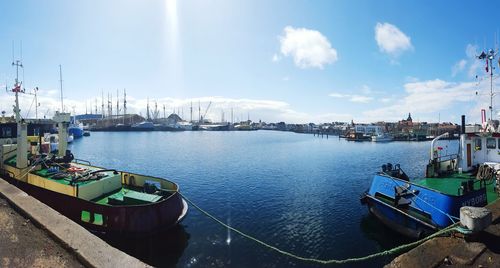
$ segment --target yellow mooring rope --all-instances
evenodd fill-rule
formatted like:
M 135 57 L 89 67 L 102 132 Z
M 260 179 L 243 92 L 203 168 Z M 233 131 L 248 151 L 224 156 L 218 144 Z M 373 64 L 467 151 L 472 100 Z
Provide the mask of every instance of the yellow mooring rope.
M 224 227 L 231 230 L 240 235 L 281 254 L 302 261 L 323 264 L 344 264 L 365 261 L 374 258 L 382 256 L 395 254 L 402 251 L 412 248 L 426 241 L 435 237 L 447 234 L 453 232 L 460 232 L 464 231 L 457 227 L 457 224 L 454 224 L 431 235 L 420 240 L 407 244 L 396 247 L 392 249 L 376 253 L 362 257 L 350 258 L 341 260 L 333 259 L 324 260 L 320 259 L 304 257 L 286 251 L 278 248 L 260 240 L 250 235 L 246 234 L 239 230 L 232 227 L 218 219 L 217 218 L 201 208 L 194 203 L 183 194 L 180 192 L 178 192 L 185 200 L 203 214 L 210 218 Z

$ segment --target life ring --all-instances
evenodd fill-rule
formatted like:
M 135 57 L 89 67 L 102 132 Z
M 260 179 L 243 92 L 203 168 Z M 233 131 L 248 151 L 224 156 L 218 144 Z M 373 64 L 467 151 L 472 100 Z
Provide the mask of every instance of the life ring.
M 86 169 L 82 168 L 81 168 L 73 166 L 67 169 L 68 172 L 82 172 Z
M 4 140 L 3 144 L 8 145 L 9 144 L 13 144 L 13 142 L 11 138 L 8 138 Z

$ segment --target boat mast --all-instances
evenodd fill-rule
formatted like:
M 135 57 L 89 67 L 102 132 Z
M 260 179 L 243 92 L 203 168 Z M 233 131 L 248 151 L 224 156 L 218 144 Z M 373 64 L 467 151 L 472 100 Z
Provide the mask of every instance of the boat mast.
M 149 96 L 147 99 L 147 121 L 150 121 L 149 106 Z
M 12 62 L 12 66 L 15 66 L 16 68 L 16 77 L 14 87 L 11 91 L 15 92 L 15 104 L 14 111 L 17 124 L 18 123 L 20 123 L 21 119 L 20 111 L 19 106 L 19 100 L 18 93 L 23 91 L 22 90 L 21 87 L 22 83 L 19 80 L 19 76 L 18 78 L 19 72 L 19 68 L 23 68 L 22 62 L 19 60 L 17 60 Z
M 64 112 L 63 95 L 63 88 L 62 71 L 62 67 L 60 63 L 59 67 L 60 71 L 60 90 L 61 106 L 61 110 L 62 114 Z
M 487 52 L 482 51 L 481 53 L 477 58 L 481 60 L 484 59 L 486 60 L 486 72 L 489 72 L 490 76 L 490 104 L 489 108 L 490 112 L 490 120 L 493 120 L 493 99 L 494 95 L 493 90 L 493 71 L 494 67 L 493 65 L 493 61 L 496 57 L 498 53 L 498 51 L 496 52 L 492 49 L 491 49 Z
M 123 105 L 124 109 L 124 113 L 123 124 L 125 124 L 126 108 L 126 102 L 127 104 L 126 99 L 126 91 L 124 88 L 124 101 Z
M 118 120 L 119 116 L 119 91 L 117 88 L 117 96 L 116 111 L 116 116 L 118 122 L 119 118 Z
M 101 115 L 103 119 L 105 117 L 104 106 L 104 97 L 103 90 L 101 90 L 101 111 L 102 115 Z

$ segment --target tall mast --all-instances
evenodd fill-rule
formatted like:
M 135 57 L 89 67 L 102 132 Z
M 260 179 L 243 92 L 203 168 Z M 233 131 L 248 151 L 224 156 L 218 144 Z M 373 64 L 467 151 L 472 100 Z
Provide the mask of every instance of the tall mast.
M 155 99 L 155 108 L 153 118 L 155 121 L 158 117 L 158 111 L 157 106 L 157 102 Z
M 39 104 L 37 98 L 38 87 L 37 86 L 34 90 L 35 100 L 35 118 L 38 119 L 38 108 Z
M 102 118 L 106 117 L 105 116 L 104 107 L 104 97 L 103 90 L 101 90 L 102 95 L 101 100 L 101 108 Z
M 190 113 L 190 121 L 192 124 L 193 118 L 193 107 L 192 102 L 191 100 Z
M 110 95 L 110 100 L 109 104 L 110 108 L 110 115 L 113 121 L 113 107 L 112 92 Z
M 166 120 L 166 108 L 164 103 L 163 105 L 163 111 L 164 117 Z
M 110 115 L 110 102 L 109 91 L 107 94 L 107 117 L 111 116 Z
M 125 124 L 126 108 L 126 102 L 127 104 L 126 99 L 126 91 L 124 88 L 124 100 L 123 105 L 124 111 L 123 124 Z
M 19 67 L 23 68 L 22 62 L 19 60 L 13 60 L 12 65 L 16 67 L 16 77 L 14 87 L 12 90 L 15 94 L 15 104 L 14 111 L 17 124 L 21 122 L 21 117 L 20 113 L 19 102 L 18 93 L 23 91 L 21 90 L 22 82 L 19 81 Z
M 149 106 L 149 96 L 147 99 L 147 120 L 150 121 Z
M 496 58 L 498 51 L 495 52 L 493 49 L 491 49 L 487 52 L 482 51 L 480 55 L 478 57 L 479 60 L 485 59 L 486 61 L 486 71 L 489 72 L 490 76 L 490 104 L 489 108 L 490 112 L 490 120 L 493 120 L 493 99 L 494 95 L 493 90 L 493 68 L 494 70 L 493 61 Z
M 117 95 L 116 110 L 116 114 L 118 120 L 119 112 L 119 92 L 117 88 Z
M 62 71 L 62 67 L 63 66 L 59 65 L 60 73 L 60 90 L 61 106 L 61 112 L 64 112 L 63 95 L 63 88 Z

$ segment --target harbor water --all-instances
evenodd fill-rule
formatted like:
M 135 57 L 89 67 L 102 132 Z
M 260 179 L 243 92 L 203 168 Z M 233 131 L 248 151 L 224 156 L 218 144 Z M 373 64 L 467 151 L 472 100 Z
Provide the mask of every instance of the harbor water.
M 76 157 L 87 160 L 95 165 L 171 179 L 179 184 L 182 193 L 198 205 L 224 222 L 242 231 L 281 249 L 301 256 L 322 259 L 341 259 L 364 256 L 397 246 L 409 241 L 384 226 L 371 216 L 359 200 L 361 194 L 369 187 L 373 174 L 378 171 L 383 163 L 401 164 L 402 169 L 412 178 L 422 176 L 429 158 L 430 142 L 393 142 L 387 143 L 349 142 L 334 136 L 316 137 L 312 135 L 273 131 L 206 132 L 94 132 L 91 136 L 75 140 L 71 146 Z M 191 206 L 188 214 L 180 226 L 151 238 L 132 241 L 109 240 L 110 243 L 154 266 L 201 267 L 308 267 L 321 265 L 293 259 L 275 252 L 224 228 Z M 395 256 L 388 256 L 349 266 L 382 266 Z M 456 153 L 457 141 L 440 141 L 443 152 Z

